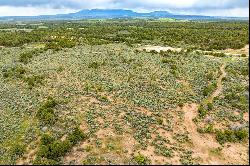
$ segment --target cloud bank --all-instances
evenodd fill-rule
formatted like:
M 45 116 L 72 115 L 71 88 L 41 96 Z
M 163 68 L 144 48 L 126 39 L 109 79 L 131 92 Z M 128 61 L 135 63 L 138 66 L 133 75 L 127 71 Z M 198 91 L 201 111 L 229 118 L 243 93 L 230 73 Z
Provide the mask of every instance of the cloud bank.
M 194 14 L 226 16 L 241 16 L 248 17 L 249 13 L 249 0 L 0 0 L 0 15 L 33 15 L 48 14 L 65 13 L 72 12 L 83 9 L 92 9 L 96 8 L 107 9 L 131 9 L 137 11 L 143 11 L 164 10 L 169 11 L 174 13 L 189 14 Z

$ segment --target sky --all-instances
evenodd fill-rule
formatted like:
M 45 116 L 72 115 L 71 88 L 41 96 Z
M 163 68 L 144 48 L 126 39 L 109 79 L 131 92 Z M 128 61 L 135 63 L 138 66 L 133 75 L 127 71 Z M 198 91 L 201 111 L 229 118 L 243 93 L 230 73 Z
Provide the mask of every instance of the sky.
M 0 0 L 0 16 L 30 16 L 39 15 L 56 14 L 60 14 L 76 12 L 83 9 L 128 9 L 133 10 L 139 12 L 162 11 L 167 11 L 171 12 L 175 14 L 191 14 L 198 15 L 221 16 L 249 17 L 249 0 Z

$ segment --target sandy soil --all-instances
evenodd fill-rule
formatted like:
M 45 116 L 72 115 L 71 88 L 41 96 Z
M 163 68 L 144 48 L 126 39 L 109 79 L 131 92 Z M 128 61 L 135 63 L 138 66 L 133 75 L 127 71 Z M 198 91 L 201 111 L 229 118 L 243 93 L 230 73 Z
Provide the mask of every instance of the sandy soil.
M 240 49 L 227 49 L 222 52 L 233 54 L 247 54 L 245 55 L 249 56 L 249 45 L 246 45 L 246 46 Z
M 168 50 L 180 52 L 182 49 L 183 48 L 175 48 L 167 46 L 166 47 L 160 46 L 155 46 L 145 45 L 147 46 L 137 49 L 141 51 L 145 49 L 147 51 L 145 52 L 156 51 L 158 52 L 163 51 L 168 51 Z

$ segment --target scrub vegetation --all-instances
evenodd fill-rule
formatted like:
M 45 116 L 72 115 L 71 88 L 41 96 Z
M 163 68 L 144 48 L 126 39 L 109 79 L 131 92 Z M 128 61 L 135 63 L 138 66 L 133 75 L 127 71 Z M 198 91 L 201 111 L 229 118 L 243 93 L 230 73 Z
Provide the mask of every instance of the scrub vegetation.
M 181 164 L 185 165 L 200 164 L 247 164 L 249 152 L 249 118 L 249 62 L 248 57 L 249 51 L 245 49 L 249 43 L 248 21 L 202 22 L 167 22 L 156 20 L 118 20 L 49 21 L 40 23 L 47 28 L 41 28 L 33 22 L 18 24 L 12 22 L 0 24 L 0 29 L 25 28 L 33 31 L 0 31 L 0 164 L 33 164 L 46 165 L 69 164 L 135 164 L 139 165 L 162 164 Z M 235 49 L 240 56 L 227 52 Z

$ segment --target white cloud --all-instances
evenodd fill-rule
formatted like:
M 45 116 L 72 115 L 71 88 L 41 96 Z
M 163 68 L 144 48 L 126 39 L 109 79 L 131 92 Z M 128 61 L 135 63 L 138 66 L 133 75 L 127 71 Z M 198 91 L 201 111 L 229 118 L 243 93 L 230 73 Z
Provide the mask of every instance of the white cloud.
M 74 12 L 78 11 L 74 9 L 69 9 L 65 8 L 55 9 L 47 7 L 22 7 L 4 6 L 0 6 L 0 16 L 27 16 L 42 15 L 46 14 L 50 15 L 59 14 L 59 13 L 61 14 L 73 12 Z
M 217 16 L 243 16 L 247 17 L 249 13 L 248 11 L 249 7 L 249 0 L 0 0 L 0 15 L 4 16 L 9 15 L 34 15 L 47 14 L 66 13 L 82 9 L 91 9 L 95 8 L 110 9 L 130 9 L 138 11 L 143 11 L 164 10 L 171 11 L 175 13 L 192 14 L 219 15 Z
M 221 10 L 216 9 L 212 9 L 200 11 L 185 10 L 181 10 L 177 12 L 181 14 L 200 15 L 213 16 L 217 16 L 234 17 L 248 17 L 249 15 L 249 8 L 234 8 L 230 9 L 219 9 Z

